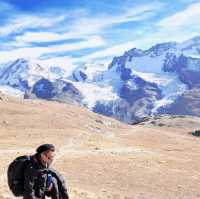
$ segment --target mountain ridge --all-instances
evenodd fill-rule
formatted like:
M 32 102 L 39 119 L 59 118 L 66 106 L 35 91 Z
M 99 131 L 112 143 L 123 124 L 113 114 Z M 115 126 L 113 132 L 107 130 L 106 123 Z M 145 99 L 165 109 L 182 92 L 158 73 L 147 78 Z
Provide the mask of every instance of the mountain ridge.
M 170 105 L 173 105 L 178 97 L 183 96 L 185 92 L 199 86 L 200 82 L 200 37 L 195 37 L 181 43 L 173 42 L 159 43 L 146 50 L 134 48 L 127 51 L 121 56 L 113 58 L 112 62 L 107 66 L 100 64 L 88 64 L 79 66 L 73 70 L 70 76 L 66 76 L 67 72 L 62 68 L 52 66 L 48 68 L 42 66 L 24 59 L 19 59 L 2 69 L 0 76 L 0 84 L 5 86 L 10 86 L 25 93 L 25 98 L 40 98 L 50 100 L 55 100 L 63 102 L 74 102 L 79 105 L 88 107 L 92 111 L 109 116 L 130 124 L 142 119 L 147 116 L 152 115 L 159 114 L 167 111 Z

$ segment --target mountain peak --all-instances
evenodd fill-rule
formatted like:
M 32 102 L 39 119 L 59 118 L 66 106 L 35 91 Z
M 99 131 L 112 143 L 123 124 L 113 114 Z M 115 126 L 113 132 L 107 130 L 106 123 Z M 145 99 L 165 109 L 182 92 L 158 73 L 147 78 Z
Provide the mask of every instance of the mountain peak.
M 199 50 L 200 42 L 200 36 L 196 36 L 194 37 L 183 42 L 182 42 L 180 46 L 181 46 L 181 50 L 187 50 L 191 51 L 192 49 L 193 54 L 200 54 Z
M 23 90 L 24 87 L 29 87 L 29 86 L 34 84 L 36 81 L 42 77 L 48 77 L 48 70 L 33 61 L 32 61 L 28 59 L 20 58 L 6 65 L 6 67 L 2 70 L 0 78 L 0 83 L 3 85 L 7 85 L 11 86 L 15 88 L 18 88 Z
M 199 42 L 200 42 L 200 36 L 198 36 L 200 35 L 196 36 L 188 40 L 188 41 Z
M 153 46 L 146 51 L 147 52 L 152 52 L 156 54 L 156 55 L 160 55 L 162 53 L 166 52 L 170 50 L 176 50 L 178 43 L 176 42 L 166 42 L 164 43 L 160 43 Z

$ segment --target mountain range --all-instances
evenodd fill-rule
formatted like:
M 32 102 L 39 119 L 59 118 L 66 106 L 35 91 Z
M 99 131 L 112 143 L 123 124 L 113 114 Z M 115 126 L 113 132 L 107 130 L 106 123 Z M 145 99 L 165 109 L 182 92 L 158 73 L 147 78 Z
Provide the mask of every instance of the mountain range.
M 200 116 L 200 43 L 200 37 L 198 36 L 181 43 L 171 42 L 157 44 L 146 50 L 134 48 L 126 52 L 121 56 L 113 58 L 112 62 L 107 66 L 103 64 L 86 63 L 78 66 L 69 74 L 66 68 L 64 69 L 58 66 L 51 66 L 47 67 L 28 59 L 20 58 L 12 62 L 0 65 L 0 91 L 6 93 L 24 98 L 38 98 L 48 100 L 53 100 L 81 105 L 86 107 L 94 112 L 115 118 L 126 123 L 131 124 L 139 122 L 148 116 L 163 114 L 184 115 L 191 115 Z

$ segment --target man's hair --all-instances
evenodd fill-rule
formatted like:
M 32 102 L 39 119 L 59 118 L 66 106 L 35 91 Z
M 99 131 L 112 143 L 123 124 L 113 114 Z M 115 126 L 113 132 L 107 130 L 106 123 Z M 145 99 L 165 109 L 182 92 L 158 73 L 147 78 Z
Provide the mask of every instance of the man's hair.
M 36 149 L 36 151 L 39 155 L 40 154 L 46 151 L 55 151 L 55 149 L 54 145 L 50 144 L 44 144 L 40 146 Z
M 48 150 L 47 150 L 41 153 L 42 154 L 46 155 L 50 152 L 55 152 L 55 149 L 53 148 Z

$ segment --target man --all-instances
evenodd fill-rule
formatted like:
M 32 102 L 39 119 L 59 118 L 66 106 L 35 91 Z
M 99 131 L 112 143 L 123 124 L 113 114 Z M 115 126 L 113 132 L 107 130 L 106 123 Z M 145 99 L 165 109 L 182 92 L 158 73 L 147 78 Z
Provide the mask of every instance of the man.
M 45 144 L 38 147 L 35 155 L 31 156 L 30 161 L 30 162 L 26 167 L 24 173 L 24 194 L 23 198 L 26 199 L 45 199 L 45 196 L 49 196 L 53 199 L 68 199 L 67 189 L 65 188 L 65 184 L 63 179 L 61 175 L 56 171 L 50 168 L 49 167 L 53 160 L 55 155 L 55 147 L 51 144 Z

